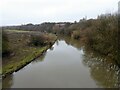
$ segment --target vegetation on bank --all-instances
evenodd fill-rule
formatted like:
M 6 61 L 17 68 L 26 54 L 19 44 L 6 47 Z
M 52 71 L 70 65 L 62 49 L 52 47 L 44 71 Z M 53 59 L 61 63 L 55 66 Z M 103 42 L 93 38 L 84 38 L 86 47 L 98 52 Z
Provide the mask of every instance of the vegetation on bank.
M 52 46 L 55 41 L 57 37 L 55 35 L 46 33 L 36 32 L 19 32 L 15 31 L 17 32 L 7 31 L 8 30 L 4 31 L 3 36 L 3 46 L 4 48 L 2 54 L 3 54 L 3 58 L 2 62 L 3 60 L 2 75 L 4 76 L 8 74 L 12 73 L 20 69 L 26 65 L 39 56 Z M 40 43 L 37 44 L 37 45 L 33 42 L 33 38 Z M 5 54 L 9 51 L 11 53 L 7 54 Z M 52 44 L 49 44 L 50 43 Z
M 119 40 L 120 34 L 119 36 L 120 32 L 118 29 L 120 25 L 119 24 L 119 19 L 118 14 L 105 14 L 97 17 L 97 19 L 90 19 L 84 18 L 82 19 L 78 22 L 71 23 L 67 22 L 55 23 L 44 23 L 35 25 L 31 24 L 23 25 L 19 26 L 3 27 L 3 29 L 16 29 L 16 28 L 20 30 L 25 30 L 25 29 L 33 31 L 37 31 L 53 33 L 59 35 L 65 35 L 70 36 L 70 37 L 78 40 L 83 43 L 83 44 L 87 49 L 87 47 L 94 51 L 99 53 L 103 55 L 108 57 L 109 58 L 113 61 L 120 66 L 120 57 L 119 59 L 120 53 L 119 45 L 120 39 Z M 36 44 L 35 41 L 34 44 Z

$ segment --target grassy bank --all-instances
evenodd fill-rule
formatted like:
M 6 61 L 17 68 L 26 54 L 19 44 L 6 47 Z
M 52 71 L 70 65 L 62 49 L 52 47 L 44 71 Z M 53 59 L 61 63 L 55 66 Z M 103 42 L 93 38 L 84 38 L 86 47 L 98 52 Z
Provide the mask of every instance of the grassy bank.
M 48 49 L 53 45 L 56 39 L 56 36 L 52 34 L 47 34 L 47 33 L 45 34 L 44 32 L 44 34 L 40 32 L 24 32 L 26 31 L 22 32 L 17 31 L 13 30 L 15 31 L 5 31 L 7 39 L 8 39 L 7 44 L 8 44 L 7 48 L 9 51 L 10 52 L 8 56 L 8 53 L 7 55 L 5 54 L 2 61 L 3 61 L 2 74 L 4 78 L 7 75 L 17 71 L 25 66 L 35 59 L 41 55 Z M 33 42 L 34 41 L 30 41 L 33 40 L 33 37 L 38 40 L 37 43 L 38 41 L 44 44 L 35 46 Z M 39 39 L 38 37 L 39 35 Z M 44 40 L 41 40 L 42 39 Z
M 18 61 L 20 62 L 16 62 L 16 60 L 14 63 L 10 63 L 4 66 L 3 67 L 3 72 L 2 70 L 3 76 L 3 77 L 7 75 L 8 74 L 10 74 L 16 71 L 17 71 L 25 66 L 35 59 L 39 56 L 43 54 L 46 50 L 50 48 L 49 44 L 48 46 L 43 47 L 35 49 L 33 50 L 35 51 L 30 54 L 24 57 L 22 57 L 24 58 Z

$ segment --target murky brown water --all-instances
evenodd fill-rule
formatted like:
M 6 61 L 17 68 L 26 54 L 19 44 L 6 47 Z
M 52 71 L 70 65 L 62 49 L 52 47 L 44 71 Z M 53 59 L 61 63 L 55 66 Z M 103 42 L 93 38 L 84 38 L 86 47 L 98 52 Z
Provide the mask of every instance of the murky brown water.
M 88 88 L 107 87 L 119 87 L 119 74 L 120 72 L 118 67 L 116 66 L 110 66 L 101 60 L 98 60 L 98 58 L 92 58 L 87 54 L 85 52 L 78 41 L 63 39 L 65 40 L 59 40 L 55 43 L 51 49 L 47 50 L 47 52 L 41 57 L 37 59 L 19 71 L 9 76 L 3 80 L 3 87 L 12 88 Z

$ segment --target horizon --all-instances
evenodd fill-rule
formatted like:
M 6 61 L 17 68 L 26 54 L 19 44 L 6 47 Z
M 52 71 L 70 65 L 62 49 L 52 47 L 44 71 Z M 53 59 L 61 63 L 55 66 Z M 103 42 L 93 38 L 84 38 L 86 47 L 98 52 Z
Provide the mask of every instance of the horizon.
M 77 22 L 81 19 L 85 17 L 87 17 L 87 19 L 96 19 L 98 15 L 109 13 L 113 13 L 118 11 L 118 4 L 119 0 L 105 0 L 107 1 L 101 0 L 102 1 L 90 0 L 92 1 L 86 0 L 82 1 L 82 0 L 77 1 L 73 0 L 60 0 L 58 1 L 54 0 L 48 1 L 50 0 L 16 0 L 2 0 L 1 3 L 2 3 L 0 6 L 0 26 L 14 26 L 28 24 L 30 23 L 35 24 L 40 24 L 46 22 L 72 22 L 77 21 Z

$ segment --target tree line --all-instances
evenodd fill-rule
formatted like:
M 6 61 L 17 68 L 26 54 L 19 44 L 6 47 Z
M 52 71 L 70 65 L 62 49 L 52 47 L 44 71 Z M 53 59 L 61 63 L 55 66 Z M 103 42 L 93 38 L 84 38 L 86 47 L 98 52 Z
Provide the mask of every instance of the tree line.
M 120 57 L 120 51 L 119 47 L 120 45 L 120 41 L 119 20 L 118 14 L 114 13 L 116 14 L 103 14 L 97 17 L 97 19 L 88 19 L 88 20 L 85 18 L 82 19 L 78 22 L 76 22 L 72 23 L 68 22 L 52 23 L 48 22 L 40 24 L 36 24 L 36 25 L 29 23 L 31 24 L 16 26 L 11 26 L 3 27 L 3 29 L 9 29 L 14 30 L 12 29 L 23 30 L 37 31 L 44 32 L 53 33 L 59 35 L 67 35 L 82 42 L 87 47 L 91 48 L 91 49 L 104 55 L 107 56 L 114 61 L 119 65 L 120 65 L 120 60 L 119 55 Z

